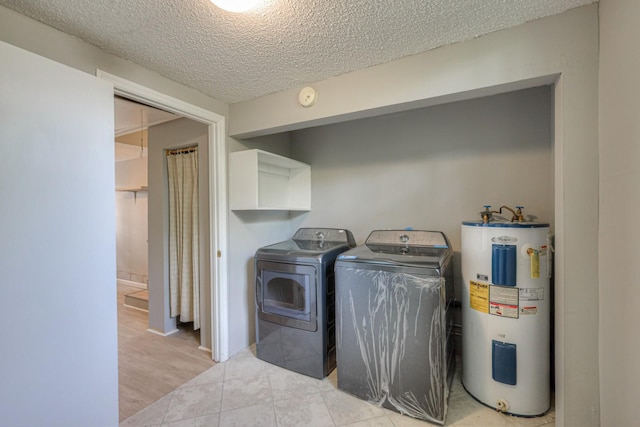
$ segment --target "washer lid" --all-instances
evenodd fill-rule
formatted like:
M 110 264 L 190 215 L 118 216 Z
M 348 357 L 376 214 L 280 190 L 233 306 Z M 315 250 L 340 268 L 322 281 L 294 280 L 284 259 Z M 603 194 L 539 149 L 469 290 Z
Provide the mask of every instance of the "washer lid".
M 355 240 L 352 233 L 348 230 L 344 229 L 320 228 L 300 228 L 294 235 L 292 239 L 267 246 L 259 249 L 257 253 L 264 254 L 277 254 L 307 256 L 321 255 L 335 250 L 341 248 L 344 250 L 355 246 Z
M 281 242 L 260 248 L 261 253 L 273 252 L 294 253 L 300 252 L 311 253 L 323 253 L 338 247 L 350 247 L 346 242 L 335 242 L 319 240 L 318 241 L 300 240 L 291 240 Z

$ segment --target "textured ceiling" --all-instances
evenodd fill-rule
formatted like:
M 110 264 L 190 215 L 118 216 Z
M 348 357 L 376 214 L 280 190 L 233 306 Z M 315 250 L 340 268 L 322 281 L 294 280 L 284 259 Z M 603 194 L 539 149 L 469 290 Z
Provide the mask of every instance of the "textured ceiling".
M 224 102 L 233 103 L 306 84 L 514 26 L 597 1 L 595 0 L 266 0 L 258 10 L 242 14 L 222 11 L 206 0 L 0 0 L 0 4 L 54 27 Z

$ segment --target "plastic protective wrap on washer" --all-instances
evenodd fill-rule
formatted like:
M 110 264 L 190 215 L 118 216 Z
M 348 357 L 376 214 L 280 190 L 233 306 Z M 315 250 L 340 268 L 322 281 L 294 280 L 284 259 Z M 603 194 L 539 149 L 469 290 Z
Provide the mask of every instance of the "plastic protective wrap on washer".
M 337 321 L 338 385 L 340 389 L 379 406 L 384 406 L 412 417 L 444 425 L 447 408 L 447 399 L 449 392 L 450 363 L 453 364 L 451 345 L 448 341 L 447 326 L 445 281 L 443 277 L 417 277 L 410 274 L 352 268 L 341 268 L 337 273 L 342 286 L 337 286 Z

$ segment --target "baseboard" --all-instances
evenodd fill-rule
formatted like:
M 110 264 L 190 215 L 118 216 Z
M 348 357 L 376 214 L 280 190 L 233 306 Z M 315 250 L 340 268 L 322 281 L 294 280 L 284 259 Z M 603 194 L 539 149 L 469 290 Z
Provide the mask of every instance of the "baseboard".
M 147 331 L 148 332 L 158 335 L 163 336 L 168 336 L 178 332 L 180 330 L 176 329 L 175 330 L 165 333 L 164 333 L 154 329 L 148 328 Z
M 209 353 L 212 353 L 212 350 L 209 348 L 201 346 L 199 346 L 198 349 Z
M 133 287 L 141 289 L 146 289 L 148 288 L 147 284 L 138 282 L 131 281 L 123 279 L 117 279 L 117 284 L 120 285 L 124 285 Z

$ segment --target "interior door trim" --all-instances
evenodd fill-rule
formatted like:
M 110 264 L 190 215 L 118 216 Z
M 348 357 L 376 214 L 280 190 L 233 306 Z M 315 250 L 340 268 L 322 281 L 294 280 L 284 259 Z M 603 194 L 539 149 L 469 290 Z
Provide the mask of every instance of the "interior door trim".
M 228 332 L 229 328 L 229 317 L 227 305 L 228 297 L 228 247 L 227 164 L 227 154 L 225 117 L 146 87 L 98 69 L 95 76 L 112 83 L 114 87 L 114 94 L 177 114 L 208 125 L 209 152 L 210 218 L 210 251 L 212 258 L 210 270 L 211 296 L 211 325 L 212 359 L 220 363 L 229 358 Z

